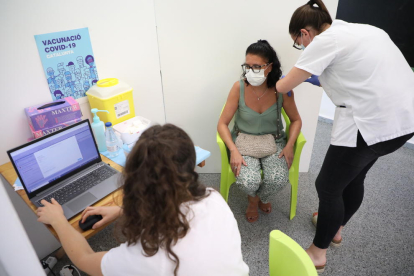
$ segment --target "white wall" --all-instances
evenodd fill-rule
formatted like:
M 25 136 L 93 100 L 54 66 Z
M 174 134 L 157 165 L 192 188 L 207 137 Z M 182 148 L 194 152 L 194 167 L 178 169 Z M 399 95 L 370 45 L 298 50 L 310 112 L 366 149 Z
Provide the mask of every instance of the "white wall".
M 334 119 L 335 109 L 336 107 L 332 102 L 325 92 L 323 92 L 322 96 L 320 109 L 319 114 L 319 116 L 332 120 Z
M 288 31 L 290 18 L 295 9 L 304 3 L 300 0 L 282 2 L 267 0 L 253 2 L 245 0 L 213 1 L 192 1 L 188 0 L 166 1 L 155 0 L 125 1 L 115 6 L 112 1 L 88 1 L 74 0 L 69 5 L 61 0 L 51 1 L 28 1 L 18 0 L 5 2 L 0 12 L 0 29 L 4 41 L 0 46 L 1 67 L 0 78 L 2 85 L 0 92 L 0 114 L 9 119 L 3 121 L 3 133 L 0 139 L 0 164 L 8 162 L 6 150 L 24 143 L 30 136 L 28 125 L 23 111 L 24 107 L 47 102 L 51 99 L 33 35 L 85 27 L 89 28 L 93 48 L 100 78 L 117 77 L 130 84 L 134 89 L 136 113 L 159 123 L 170 122 L 180 125 L 190 134 L 196 144 L 212 152 L 206 166 L 199 172 L 216 173 L 220 171 L 220 159 L 218 147 L 215 141 L 216 126 L 220 111 L 233 83 L 238 80 L 241 73 L 240 64 L 244 63 L 244 53 L 248 45 L 259 39 L 266 39 L 273 45 L 279 56 L 285 73 L 291 69 L 301 52 L 294 49 Z M 309 84 L 303 84 L 295 90 L 298 108 L 303 120 L 303 132 L 307 140 L 301 159 L 301 171 L 308 171 L 313 144 L 322 90 Z M 338 0 L 326 2 L 333 17 L 336 13 Z M 84 117 L 89 114 L 89 104 L 81 100 Z M 162 69 L 163 84 L 160 75 L 160 60 Z M 57 12 L 57 7 L 62 7 L 62 12 Z
M 2 36 L 0 47 L 0 58 L 1 62 L 0 77 L 0 107 L 2 118 L 2 133 L 0 140 L 0 165 L 9 161 L 6 151 L 25 142 L 31 135 L 24 113 L 24 108 L 30 106 L 51 101 L 47 83 L 33 35 L 88 27 L 100 78 L 116 77 L 130 84 L 134 89 L 134 98 L 136 113 L 160 123 L 164 123 L 165 119 L 156 31 L 155 26 L 154 5 L 152 0 L 126 1 L 117 4 L 112 1 L 106 0 L 102 1 L 94 0 L 87 1 L 75 0 L 69 2 L 60 0 L 50 1 L 33 0 L 29 1 L 20 0 L 2 1 L 2 7 L 0 11 L 0 32 Z M 80 99 L 82 111 L 86 118 L 90 116 L 89 105 L 85 99 Z
M 277 52 L 285 73 L 292 68 L 301 52 L 292 47 L 293 42 L 288 32 L 288 27 L 291 16 L 297 7 L 304 4 L 304 0 L 280 1 L 265 0 L 261 1 L 220 0 L 204 1 L 178 0 L 173 1 L 155 0 L 155 6 L 164 93 L 167 121 L 179 125 L 188 131 L 195 143 L 211 151 L 212 155 L 207 161 L 207 165 L 199 172 L 220 172 L 220 155 L 216 140 L 216 127 L 221 109 L 234 82 L 238 80 L 241 73 L 241 65 L 244 61 L 245 50 L 252 43 L 260 39 L 267 39 Z M 303 84 L 295 90 L 297 105 L 303 121 L 303 132 L 307 140 L 301 159 L 301 171 L 308 171 L 319 111 L 322 89 L 308 84 Z M 335 17 L 338 0 L 326 2 L 333 17 Z

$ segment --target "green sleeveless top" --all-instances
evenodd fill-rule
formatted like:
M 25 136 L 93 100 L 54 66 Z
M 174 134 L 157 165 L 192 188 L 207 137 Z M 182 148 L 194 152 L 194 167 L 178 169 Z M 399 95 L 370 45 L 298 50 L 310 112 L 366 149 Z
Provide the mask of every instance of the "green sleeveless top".
M 258 135 L 271 134 L 277 135 L 277 128 L 279 128 L 280 137 L 276 141 L 277 143 L 286 142 L 286 135 L 284 131 L 283 124 L 281 120 L 281 110 L 283 103 L 283 95 L 279 93 L 278 101 L 270 107 L 261 114 L 253 110 L 246 106 L 244 93 L 245 89 L 245 85 L 244 80 L 240 80 L 240 92 L 239 105 L 237 110 L 235 114 L 234 126 L 231 132 L 233 142 L 235 142 L 238 132 L 254 135 Z

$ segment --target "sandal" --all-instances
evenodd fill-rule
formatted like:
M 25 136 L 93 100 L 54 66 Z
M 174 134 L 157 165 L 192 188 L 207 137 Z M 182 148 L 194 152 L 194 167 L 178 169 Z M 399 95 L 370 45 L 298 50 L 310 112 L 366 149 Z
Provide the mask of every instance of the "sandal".
M 258 205 L 258 203 L 256 199 L 255 198 L 251 198 L 254 200 L 249 199 L 252 197 L 248 197 L 249 205 L 246 211 L 246 218 L 248 222 L 252 223 L 258 220 L 259 214 L 257 209 Z M 254 205 L 256 210 L 254 211 L 248 211 L 249 208 L 251 203 Z
M 342 238 L 338 240 L 333 239 L 330 244 L 331 245 L 334 247 L 340 247 L 342 244 Z M 313 213 L 312 218 L 312 222 L 315 227 L 316 227 L 317 224 L 318 212 L 314 212 L 316 213 Z
M 325 269 L 326 263 L 325 265 L 319 266 L 315 266 L 315 268 L 318 274 L 323 273 Z
M 268 203 L 264 203 L 260 200 L 258 205 L 261 211 L 262 211 L 267 214 L 271 213 L 272 209 L 271 203 L 270 202 Z

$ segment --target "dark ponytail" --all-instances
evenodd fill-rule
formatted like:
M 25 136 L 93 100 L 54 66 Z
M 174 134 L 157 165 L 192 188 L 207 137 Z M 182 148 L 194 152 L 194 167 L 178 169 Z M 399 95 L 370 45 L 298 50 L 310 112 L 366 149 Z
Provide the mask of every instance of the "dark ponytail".
M 322 26 L 325 24 L 332 24 L 332 19 L 324 3 L 320 0 L 310 0 L 308 3 L 302 6 L 297 9 L 292 16 L 289 26 L 289 34 L 296 36 L 300 34 L 300 30 L 305 28 L 309 26 L 320 32 L 322 31 Z M 313 6 L 316 4 L 318 6 Z
M 281 65 L 276 53 L 272 46 L 265 40 L 258 40 L 257 42 L 252 44 L 248 47 L 246 51 L 246 55 L 251 54 L 256 55 L 261 57 L 269 63 L 272 63 L 272 71 L 268 73 L 267 80 L 267 87 L 269 88 L 273 87 L 280 78 L 282 76 Z M 243 73 L 241 78 L 245 79 L 245 72 Z M 248 81 L 245 80 L 246 84 L 249 85 Z

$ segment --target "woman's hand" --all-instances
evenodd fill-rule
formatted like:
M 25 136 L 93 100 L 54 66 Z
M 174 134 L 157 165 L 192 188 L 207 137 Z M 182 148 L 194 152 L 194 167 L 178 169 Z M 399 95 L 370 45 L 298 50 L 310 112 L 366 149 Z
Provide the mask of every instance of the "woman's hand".
M 240 172 L 241 167 L 242 163 L 244 166 L 247 166 L 247 164 L 237 149 L 231 151 L 231 156 L 230 161 L 231 169 L 236 177 L 238 177 Z
M 293 161 L 294 155 L 293 150 L 293 146 L 289 146 L 287 144 L 279 155 L 279 158 L 282 158 L 284 156 L 287 163 L 289 170 L 291 166 Z
M 50 203 L 45 200 L 40 201 L 42 202 L 40 203 L 44 205 L 44 207 L 39 207 L 36 212 L 39 221 L 45 224 L 53 225 L 60 222 L 67 221 L 67 219 L 65 218 L 63 210 L 60 204 L 53 198 L 52 198 Z
M 103 218 L 99 221 L 93 225 L 92 229 L 95 229 L 100 227 L 105 224 L 106 224 L 115 220 L 122 214 L 122 210 L 120 207 L 116 206 L 107 206 L 93 207 L 89 206 L 82 212 L 81 219 L 82 224 L 86 219 L 88 217 L 92 215 L 101 215 Z

